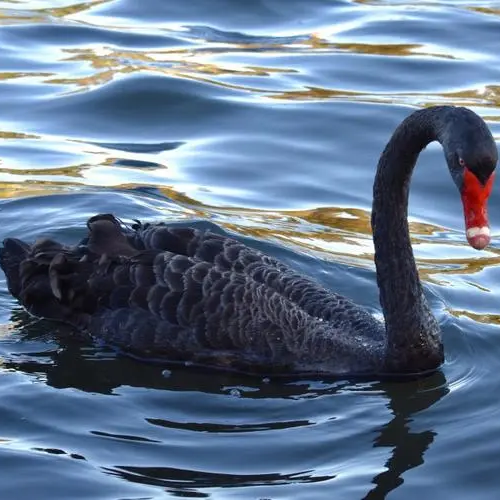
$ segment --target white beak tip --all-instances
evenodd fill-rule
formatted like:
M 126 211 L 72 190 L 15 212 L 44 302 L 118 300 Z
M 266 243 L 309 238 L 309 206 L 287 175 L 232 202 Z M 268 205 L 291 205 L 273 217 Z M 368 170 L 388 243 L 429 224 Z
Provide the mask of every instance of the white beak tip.
M 491 239 L 490 234 L 490 230 L 488 226 L 481 227 L 471 227 L 467 229 L 466 234 L 469 245 L 478 250 L 482 250 L 489 244 Z

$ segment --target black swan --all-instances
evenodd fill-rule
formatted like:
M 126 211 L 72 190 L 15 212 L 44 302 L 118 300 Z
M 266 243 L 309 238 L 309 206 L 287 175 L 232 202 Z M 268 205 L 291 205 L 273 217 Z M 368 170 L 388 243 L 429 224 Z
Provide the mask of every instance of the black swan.
M 38 241 L 32 246 L 13 238 L 5 239 L 0 254 L 0 264 L 7 277 L 9 291 L 33 315 L 70 323 L 77 330 L 131 355 L 144 359 L 183 362 L 260 374 L 287 374 L 372 375 L 421 373 L 437 369 L 444 360 L 440 330 L 423 293 L 411 247 L 407 218 L 409 186 L 413 168 L 422 149 L 435 139 L 441 143 L 449 170 L 462 198 L 468 243 L 474 248 L 483 249 L 490 241 L 487 213 L 487 200 L 491 190 L 497 161 L 497 147 L 485 122 L 472 111 L 462 107 L 436 106 L 414 112 L 398 126 L 380 158 L 374 183 L 372 221 L 377 279 L 385 324 L 351 301 L 328 290 L 280 262 L 229 237 L 188 227 L 136 223 L 128 227 L 112 215 L 102 214 L 88 219 L 88 236 L 76 246 L 65 246 L 47 239 Z

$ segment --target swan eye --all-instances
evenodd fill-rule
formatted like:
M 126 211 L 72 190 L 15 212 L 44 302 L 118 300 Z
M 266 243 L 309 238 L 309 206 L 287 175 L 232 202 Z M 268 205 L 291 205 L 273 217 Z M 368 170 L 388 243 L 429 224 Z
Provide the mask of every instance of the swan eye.
M 465 167 L 466 165 L 465 161 L 461 158 L 459 158 L 459 162 L 460 166 Z

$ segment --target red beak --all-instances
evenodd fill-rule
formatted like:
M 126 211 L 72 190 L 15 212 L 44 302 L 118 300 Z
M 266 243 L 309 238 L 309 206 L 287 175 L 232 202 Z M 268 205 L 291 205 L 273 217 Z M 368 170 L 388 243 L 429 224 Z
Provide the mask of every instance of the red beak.
M 465 220 L 467 240 L 472 247 L 478 250 L 484 249 L 490 242 L 490 231 L 487 210 L 487 202 L 493 185 L 494 173 L 492 173 L 484 185 L 479 180 L 466 166 L 464 172 L 463 186 L 461 195 L 463 204 Z

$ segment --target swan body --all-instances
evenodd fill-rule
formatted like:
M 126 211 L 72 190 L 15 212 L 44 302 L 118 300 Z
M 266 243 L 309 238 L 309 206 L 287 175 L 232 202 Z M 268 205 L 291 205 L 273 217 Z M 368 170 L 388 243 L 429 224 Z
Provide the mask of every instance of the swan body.
M 496 145 L 484 121 L 469 109 L 441 106 L 413 112 L 396 130 L 381 156 L 375 179 L 372 218 L 378 286 L 385 322 L 378 321 L 364 309 L 344 297 L 330 291 L 277 260 L 231 238 L 211 231 L 176 225 L 139 223 L 128 226 L 108 213 L 89 218 L 87 236 L 74 247 L 45 239 L 30 245 L 14 238 L 6 239 L 0 252 L 0 264 L 6 275 L 10 293 L 33 315 L 69 323 L 78 330 L 132 355 L 149 360 L 181 361 L 260 374 L 284 374 L 379 375 L 391 373 L 417 373 L 437 369 L 444 359 L 440 330 L 424 296 L 412 252 L 407 221 L 408 190 L 411 174 L 419 153 L 431 140 L 441 141 L 449 169 L 462 197 L 469 243 L 480 250 L 489 242 L 486 202 L 490 192 L 497 160 Z

